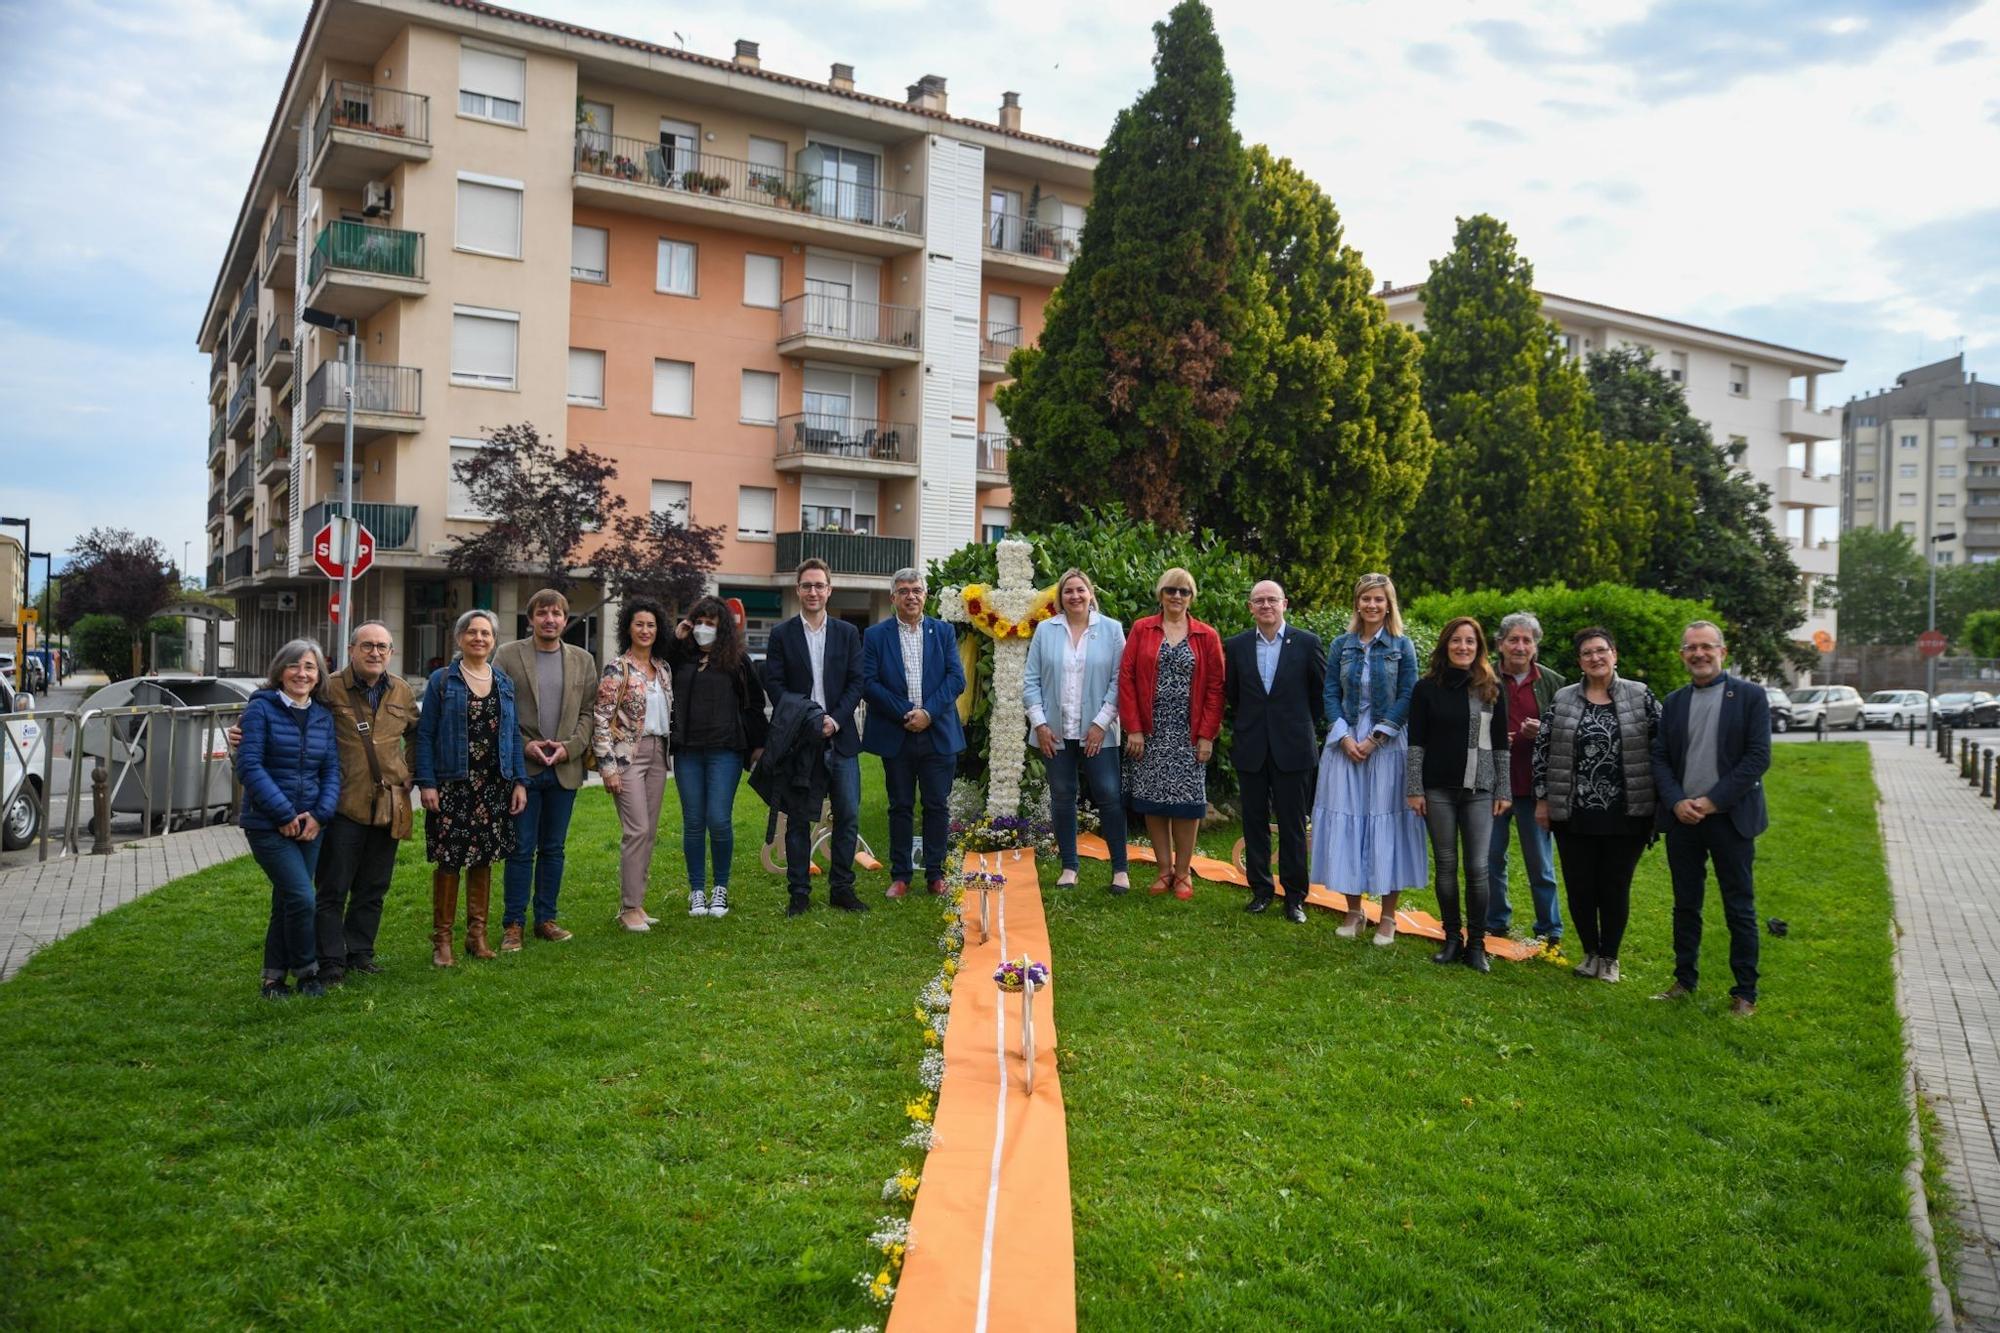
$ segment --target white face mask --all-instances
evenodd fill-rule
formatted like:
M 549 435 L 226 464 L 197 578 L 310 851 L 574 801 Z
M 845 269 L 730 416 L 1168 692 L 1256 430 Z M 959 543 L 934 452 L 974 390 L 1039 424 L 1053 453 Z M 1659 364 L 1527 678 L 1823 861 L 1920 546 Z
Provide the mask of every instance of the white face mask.
M 708 625 L 695 625 L 692 631 L 693 637 L 698 646 L 706 648 L 713 644 L 717 635 L 717 627 Z

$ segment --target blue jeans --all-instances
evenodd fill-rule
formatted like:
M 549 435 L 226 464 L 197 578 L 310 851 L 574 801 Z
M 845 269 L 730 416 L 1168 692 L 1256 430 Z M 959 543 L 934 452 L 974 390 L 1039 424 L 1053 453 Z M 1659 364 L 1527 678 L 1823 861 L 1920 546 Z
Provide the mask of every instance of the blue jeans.
M 854 857 L 858 842 L 860 802 L 860 771 L 859 756 L 840 756 L 828 748 L 823 759 L 828 775 L 828 791 L 832 813 L 832 834 L 829 847 L 829 898 L 835 900 L 854 896 Z M 786 833 L 787 884 L 790 895 L 799 898 L 809 897 L 811 868 L 810 857 L 814 820 L 796 821 L 788 819 Z
M 274 830 L 245 829 L 245 835 L 253 856 L 272 883 L 271 912 L 265 940 L 263 976 L 269 980 L 282 980 L 288 971 L 301 978 L 317 974 L 314 877 L 324 835 L 308 843 L 288 838 Z
M 743 770 L 741 753 L 728 749 L 694 749 L 676 753 L 674 773 L 682 810 L 684 852 L 691 890 L 705 891 L 705 851 L 713 847 L 714 885 L 728 886 L 733 858 L 733 802 Z
M 956 767 L 956 755 L 938 752 L 929 733 L 906 734 L 900 754 L 882 758 L 887 801 L 892 879 L 908 881 L 913 877 L 914 805 L 921 791 L 925 870 L 927 878 L 940 878 L 949 837 L 949 795 Z
M 1487 934 L 1506 935 L 1511 921 L 1512 909 L 1508 896 L 1508 856 L 1509 826 L 1518 826 L 1523 860 L 1528 874 L 1535 912 L 1534 934 L 1560 940 L 1563 930 L 1553 858 L 1552 835 L 1535 824 L 1533 797 L 1519 799 L 1506 815 L 1495 817 L 1491 832 L 1488 879 Z
M 1120 791 L 1119 748 L 1108 740 L 1095 757 L 1085 757 L 1081 740 L 1065 740 L 1055 756 L 1045 760 L 1054 830 L 1062 869 L 1074 871 L 1079 868 L 1077 851 L 1079 779 L 1088 784 L 1091 799 L 1102 820 L 1102 835 L 1109 848 L 1114 872 L 1127 871 L 1127 835 L 1125 806 Z
M 525 780 L 526 804 L 516 819 L 516 849 L 507 859 L 504 874 L 503 926 L 525 925 L 531 884 L 533 888 L 535 922 L 553 921 L 557 915 L 557 901 L 564 865 L 566 840 L 577 792 L 561 787 L 554 770 L 546 768 Z

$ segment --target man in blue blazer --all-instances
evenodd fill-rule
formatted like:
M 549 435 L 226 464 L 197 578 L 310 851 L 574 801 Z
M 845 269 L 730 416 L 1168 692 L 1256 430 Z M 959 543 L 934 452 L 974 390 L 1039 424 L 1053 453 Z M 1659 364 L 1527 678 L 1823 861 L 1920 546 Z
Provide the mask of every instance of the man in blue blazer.
M 1657 822 L 1664 831 L 1674 899 L 1673 930 L 1675 981 L 1653 999 L 1672 1002 L 1692 994 L 1697 984 L 1706 873 L 1712 862 L 1730 936 L 1732 1014 L 1753 1015 L 1757 999 L 1759 940 L 1753 876 L 1754 843 L 1768 823 L 1762 779 L 1770 760 L 1770 716 L 1766 690 L 1723 671 L 1726 652 L 1721 629 L 1709 621 L 1695 621 L 1684 630 L 1681 652 L 1692 682 L 1667 696 L 1652 744 L 1652 768 L 1661 803 Z
M 778 624 L 770 634 L 762 669 L 763 687 L 775 706 L 787 693 L 807 696 L 824 709 L 825 768 L 832 813 L 828 899 L 832 906 L 850 911 L 868 910 L 855 891 L 854 859 L 858 841 L 860 804 L 859 735 L 854 714 L 862 693 L 862 648 L 860 631 L 826 611 L 833 583 L 827 564 L 815 557 L 799 563 L 795 577 L 801 613 Z M 811 821 L 787 821 L 786 836 L 788 916 L 798 916 L 809 908 L 812 834 Z
M 1246 911 L 1262 914 L 1275 896 L 1271 872 L 1270 821 L 1274 807 L 1279 836 L 1279 871 L 1285 894 L 1285 916 L 1293 924 L 1304 924 L 1309 875 L 1307 829 L 1324 719 L 1325 654 L 1316 635 L 1286 623 L 1287 598 L 1278 582 L 1267 580 L 1254 584 L 1248 599 L 1254 627 L 1225 641 L 1225 702 L 1233 727 L 1231 759 L 1239 774 L 1246 870 L 1252 892 Z
M 944 894 L 943 860 L 949 835 L 948 802 L 958 754 L 965 746 L 956 703 L 966 684 L 954 630 L 922 612 L 927 590 L 923 574 L 909 567 L 893 575 L 896 616 L 872 626 L 863 636 L 863 673 L 868 712 L 863 748 L 882 759 L 888 800 L 892 881 L 886 895 L 898 899 L 907 892 L 913 871 L 913 806 L 921 789 L 925 872 L 931 894 Z

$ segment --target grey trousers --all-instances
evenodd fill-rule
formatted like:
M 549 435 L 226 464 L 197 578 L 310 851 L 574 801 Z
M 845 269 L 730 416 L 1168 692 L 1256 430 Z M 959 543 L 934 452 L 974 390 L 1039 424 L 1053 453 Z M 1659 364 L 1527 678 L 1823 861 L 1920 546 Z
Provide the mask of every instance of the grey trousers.
M 1435 891 L 1447 940 L 1459 939 L 1464 921 L 1473 923 L 1473 942 L 1482 943 L 1487 919 L 1488 863 L 1493 821 L 1493 794 L 1459 790 L 1425 789 L 1426 822 L 1431 842 Z M 1461 916 L 1459 889 L 1459 868 L 1462 860 L 1465 874 L 1464 911 Z

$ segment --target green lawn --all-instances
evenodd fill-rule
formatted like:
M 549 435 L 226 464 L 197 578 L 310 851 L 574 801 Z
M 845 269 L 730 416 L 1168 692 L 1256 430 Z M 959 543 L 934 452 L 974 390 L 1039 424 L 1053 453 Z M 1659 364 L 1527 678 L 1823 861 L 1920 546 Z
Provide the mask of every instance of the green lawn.
M 678 836 L 662 838 L 651 936 L 614 930 L 616 824 L 601 792 L 580 804 L 564 903 L 575 941 L 437 975 L 426 963 L 427 867 L 407 848 L 382 936 L 389 971 L 316 1002 L 254 999 L 267 889 L 249 861 L 190 876 L 54 946 L 0 990 L 8 1048 L 0 1083 L 0 1327 L 241 1327 L 310 1324 L 823 1329 L 877 1319 L 853 1285 L 917 1083 L 912 998 L 937 966 L 931 903 L 880 904 L 881 875 L 862 880 L 875 912 L 783 920 L 781 887 L 753 867 L 763 807 L 745 790 L 739 803 L 736 911 L 721 922 L 685 918 Z M 1077 1229 L 1079 1305 L 1084 1328 L 1921 1328 L 1928 1301 L 1902 1198 L 1903 1127 L 1883 874 L 1863 749 L 1780 746 L 1759 907 L 1794 923 L 1789 940 L 1767 940 L 1762 1012 L 1731 1021 L 1717 909 L 1699 1002 L 1666 1010 L 1643 998 L 1667 976 L 1667 883 L 1657 850 L 1643 865 L 1621 987 L 1581 982 L 1543 964 L 1497 964 L 1491 977 L 1431 967 L 1418 940 L 1386 952 L 1335 939 L 1326 913 L 1303 929 L 1240 914 L 1241 892 L 1203 885 L 1192 903 L 1102 893 L 1109 868 L 1087 863 L 1082 889 L 1049 897 Z M 886 832 L 872 762 L 864 831 L 880 850 Z

